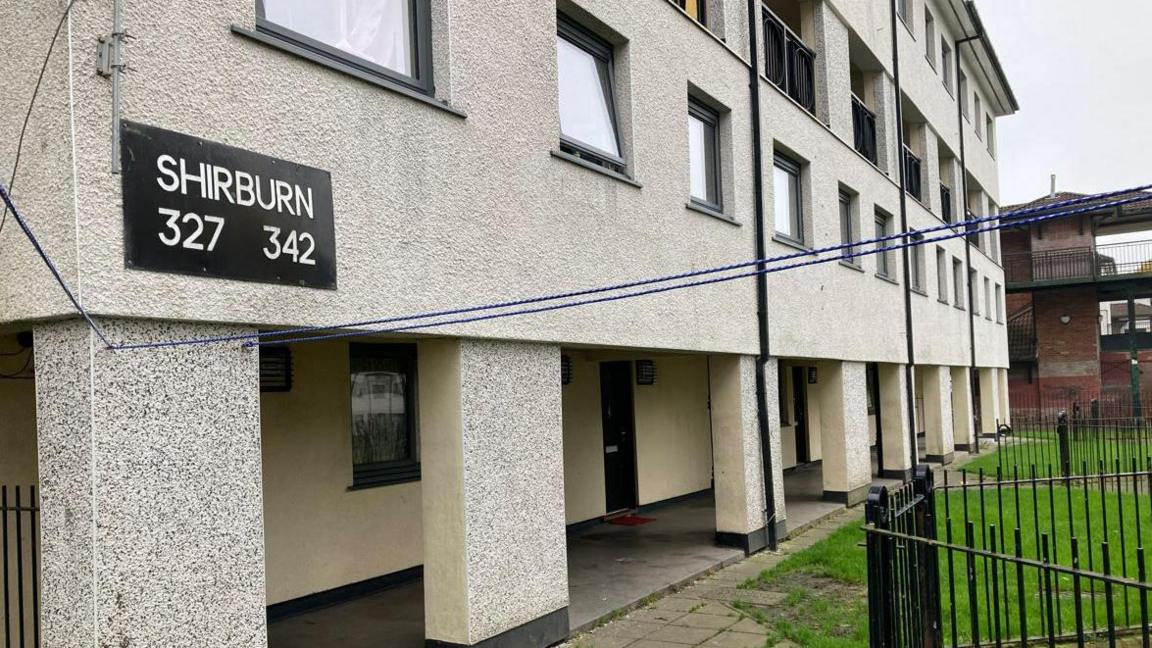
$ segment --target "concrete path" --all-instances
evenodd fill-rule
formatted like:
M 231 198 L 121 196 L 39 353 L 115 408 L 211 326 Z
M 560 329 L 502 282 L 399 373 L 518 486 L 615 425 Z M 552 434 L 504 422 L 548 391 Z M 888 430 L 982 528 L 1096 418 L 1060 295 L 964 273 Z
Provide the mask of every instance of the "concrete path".
M 863 510 L 859 508 L 841 511 L 811 526 L 796 536 L 782 543 L 778 552 L 762 552 L 706 576 L 686 587 L 587 633 L 573 637 L 563 648 L 682 648 L 693 646 L 712 648 L 762 648 L 766 646 L 768 631 L 754 620 L 742 614 L 730 605 L 735 601 L 742 601 L 755 606 L 770 607 L 782 604 L 786 594 L 756 589 L 739 589 L 740 584 L 777 565 L 790 555 L 812 546 L 845 524 L 863 522 Z M 782 648 L 795 646 L 788 641 L 774 645 Z

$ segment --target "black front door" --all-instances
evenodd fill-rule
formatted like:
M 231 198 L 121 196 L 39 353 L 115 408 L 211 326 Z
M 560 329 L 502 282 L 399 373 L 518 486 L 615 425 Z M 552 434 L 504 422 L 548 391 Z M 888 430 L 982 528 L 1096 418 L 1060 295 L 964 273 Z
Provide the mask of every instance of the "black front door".
M 796 459 L 797 464 L 805 464 L 810 462 L 809 435 L 807 424 L 807 372 L 805 367 L 792 367 L 793 405 L 795 424 L 794 429 L 795 437 Z
M 882 476 L 884 471 L 884 449 L 880 390 L 879 367 L 877 363 L 868 363 L 866 367 L 868 410 L 874 419 L 876 433 L 874 446 L 877 459 L 877 474 Z
M 602 418 L 604 453 L 606 508 L 608 513 L 633 508 L 637 505 L 633 403 L 631 362 L 603 362 L 600 367 Z

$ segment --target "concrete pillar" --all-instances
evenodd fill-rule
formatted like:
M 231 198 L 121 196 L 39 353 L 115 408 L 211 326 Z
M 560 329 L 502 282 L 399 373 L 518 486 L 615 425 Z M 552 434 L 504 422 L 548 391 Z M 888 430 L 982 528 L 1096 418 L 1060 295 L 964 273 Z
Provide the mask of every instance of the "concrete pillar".
M 424 572 L 426 638 L 434 646 L 507 646 L 544 647 L 568 636 L 568 593 L 563 478 L 560 353 L 557 346 L 466 340 L 421 341 L 419 352 L 419 386 L 425 567 Z
M 134 351 L 107 351 L 81 320 L 44 323 L 35 328 L 36 407 L 42 503 L 42 629 L 44 646 L 204 646 L 264 648 L 266 641 L 258 354 L 234 344 Z M 245 329 L 164 322 L 101 321 L 111 339 L 135 342 L 249 332 Z
M 912 442 L 908 427 L 908 406 L 906 386 L 906 373 L 903 365 L 893 364 L 878 364 L 881 413 L 880 420 L 882 433 L 881 446 L 884 470 L 881 476 L 885 478 L 907 480 L 912 477 Z
M 1011 426 L 1010 393 L 1008 385 L 1008 369 L 998 369 L 999 382 L 1000 410 L 1000 423 Z
M 818 371 L 816 390 L 821 422 L 821 438 L 824 499 L 852 506 L 865 500 L 871 481 L 871 469 L 865 364 L 854 362 L 822 362 L 817 365 Z
M 722 545 L 740 547 L 749 555 L 768 546 L 768 539 L 760 436 L 755 387 L 755 358 L 751 356 L 712 356 L 709 360 L 709 368 L 717 539 Z M 779 462 L 779 417 L 776 413 L 777 425 L 768 425 L 774 439 L 771 450 L 775 461 Z M 777 516 L 774 525 L 784 522 L 782 480 L 776 487 Z M 769 378 L 775 377 L 775 360 L 770 365 Z M 774 463 L 773 475 L 782 474 L 779 463 Z M 778 407 L 772 398 L 769 409 L 775 411 Z
M 952 385 L 952 376 L 949 368 L 938 366 L 920 366 L 916 369 L 922 377 L 924 400 L 924 411 L 926 430 L 926 451 L 928 461 L 946 464 L 952 463 L 954 452 Z
M 896 94 L 894 80 L 884 72 L 876 76 L 875 94 L 876 102 L 877 156 L 879 168 L 884 171 L 896 182 L 899 178 L 899 165 L 902 158 L 896 122 Z
M 814 83 L 816 95 L 816 116 L 846 141 L 852 143 L 854 135 L 851 108 L 851 86 L 849 56 L 849 37 L 847 28 L 828 3 L 813 3 L 814 49 L 818 52 L 814 65 Z
M 962 451 L 971 452 L 977 449 L 974 428 L 974 421 L 973 402 L 969 367 L 951 367 L 952 383 L 952 414 L 955 448 Z
M 979 368 L 978 373 L 980 384 L 980 406 L 981 412 L 980 435 L 987 437 L 994 437 L 997 429 L 997 421 L 1000 417 L 1000 406 L 998 370 L 993 368 Z

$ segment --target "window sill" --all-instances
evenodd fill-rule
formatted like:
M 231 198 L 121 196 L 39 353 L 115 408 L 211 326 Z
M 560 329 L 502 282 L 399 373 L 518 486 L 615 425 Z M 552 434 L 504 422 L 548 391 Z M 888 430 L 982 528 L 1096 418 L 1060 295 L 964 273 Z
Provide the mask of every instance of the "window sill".
M 884 281 L 890 283 L 894 285 L 899 285 L 899 282 L 895 279 L 886 275 L 880 273 L 876 273 L 875 277 Z
M 377 464 L 366 464 L 353 466 L 353 484 L 346 489 L 349 491 L 356 491 L 421 481 L 422 470 L 420 461 L 407 460 Z
M 958 310 L 964 312 L 966 311 L 966 309 L 963 305 L 953 304 L 953 307 Z
M 356 483 L 347 487 L 346 491 L 349 492 L 359 491 L 385 487 L 399 485 L 421 481 L 421 476 L 417 474 L 418 475 L 401 478 L 362 483 Z
M 312 62 L 376 86 L 402 95 L 461 118 L 467 118 L 466 114 L 442 101 L 400 84 L 342 63 L 335 59 L 321 55 L 272 35 L 248 29 L 234 24 L 231 28 L 233 33 L 256 41 L 273 48 L 308 60 Z
M 605 168 L 582 159 L 576 156 L 557 150 L 551 150 L 550 153 L 552 157 L 568 162 L 589 170 L 603 175 L 641 190 L 643 185 L 626 175 Z
M 710 207 L 690 200 L 686 205 L 687 209 L 722 221 L 729 224 L 739 227 L 743 225 L 734 218 L 729 216 L 721 211 L 714 209 Z
M 922 296 L 926 298 L 930 295 L 924 290 L 916 287 L 911 287 L 910 290 L 911 292 Z
M 812 252 L 811 248 L 801 242 L 778 233 L 772 236 L 772 241 L 800 251 L 811 253 Z
M 938 297 L 937 301 L 941 304 L 946 306 L 950 306 L 951 305 L 949 301 L 945 299 L 939 299 Z
M 851 261 L 842 259 L 839 261 L 839 265 L 856 271 L 862 273 L 866 272 L 865 271 L 861 264 L 854 263 Z

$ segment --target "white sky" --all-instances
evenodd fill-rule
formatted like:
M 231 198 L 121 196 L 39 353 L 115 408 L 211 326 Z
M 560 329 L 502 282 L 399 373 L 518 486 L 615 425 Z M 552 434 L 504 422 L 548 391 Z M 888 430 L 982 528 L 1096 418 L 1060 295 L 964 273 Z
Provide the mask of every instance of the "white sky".
M 1002 205 L 1017 204 L 1048 194 L 1050 174 L 1056 173 L 1058 190 L 1093 193 L 1152 183 L 1152 63 L 1152 0 L 977 0 L 978 8 L 1022 109 L 1018 114 L 998 121 L 998 148 Z

